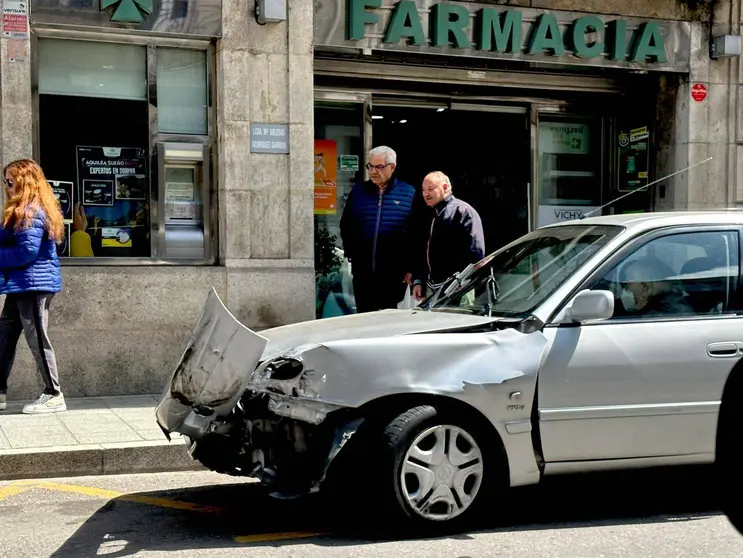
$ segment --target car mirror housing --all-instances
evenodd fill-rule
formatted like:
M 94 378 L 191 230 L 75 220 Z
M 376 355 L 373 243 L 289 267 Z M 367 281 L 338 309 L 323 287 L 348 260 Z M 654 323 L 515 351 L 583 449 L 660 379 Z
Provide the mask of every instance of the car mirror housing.
M 570 307 L 569 316 L 572 321 L 580 323 L 595 320 L 605 320 L 611 318 L 614 312 L 614 296 L 612 292 L 605 290 L 584 290 L 575 297 Z

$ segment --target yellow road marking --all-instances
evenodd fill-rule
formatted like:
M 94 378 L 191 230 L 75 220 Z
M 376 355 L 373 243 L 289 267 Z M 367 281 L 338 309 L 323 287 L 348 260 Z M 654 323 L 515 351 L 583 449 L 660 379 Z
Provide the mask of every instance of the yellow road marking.
M 43 489 L 55 492 L 63 492 L 76 494 L 108 500 L 119 500 L 150 505 L 158 507 L 206 513 L 216 513 L 225 512 L 226 510 L 217 506 L 205 505 L 156 497 L 123 493 L 111 490 L 88 486 L 43 481 L 39 480 L 20 480 L 0 488 L 0 501 L 32 489 Z M 256 543 L 313 538 L 329 535 L 325 533 L 308 531 L 298 531 L 296 532 L 286 532 L 255 534 L 234 537 L 234 541 L 238 543 Z
M 159 507 L 207 513 L 217 513 L 225 510 L 216 506 L 204 505 L 196 503 L 179 501 L 163 498 L 140 495 L 133 495 L 100 488 L 79 485 L 45 482 L 40 482 L 36 486 L 55 491 L 73 493 L 110 500 L 114 499 L 151 505 Z
M 0 489 L 0 501 L 4 500 L 11 496 L 17 495 L 33 488 L 33 485 L 11 484 Z
M 262 534 L 257 534 L 234 537 L 234 541 L 238 543 L 251 543 L 268 542 L 288 540 L 297 539 L 314 538 L 327 535 L 327 533 L 313 532 L 301 532 L 270 533 Z

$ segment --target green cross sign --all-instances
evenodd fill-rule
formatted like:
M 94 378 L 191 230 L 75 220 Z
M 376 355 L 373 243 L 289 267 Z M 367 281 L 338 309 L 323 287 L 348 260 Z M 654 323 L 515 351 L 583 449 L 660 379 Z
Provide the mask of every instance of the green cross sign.
M 153 10 L 153 0 L 100 0 L 100 7 L 101 11 L 105 10 L 112 6 L 116 6 L 111 21 L 116 22 L 137 23 L 141 23 L 144 18 L 143 13 L 147 15 L 151 14 Z

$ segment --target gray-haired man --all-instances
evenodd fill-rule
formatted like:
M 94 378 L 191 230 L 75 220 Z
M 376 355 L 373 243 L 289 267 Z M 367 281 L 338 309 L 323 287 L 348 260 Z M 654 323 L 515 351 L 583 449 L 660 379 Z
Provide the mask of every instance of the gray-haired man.
M 396 178 L 397 156 L 394 150 L 385 145 L 370 150 L 366 167 L 369 171 L 370 180 L 355 185 L 347 200 L 340 222 L 340 230 L 345 254 L 351 263 L 357 312 L 365 312 L 397 307 L 411 281 L 415 254 L 420 251 L 419 238 L 416 234 L 419 211 L 424 208 L 422 199 L 414 187 Z

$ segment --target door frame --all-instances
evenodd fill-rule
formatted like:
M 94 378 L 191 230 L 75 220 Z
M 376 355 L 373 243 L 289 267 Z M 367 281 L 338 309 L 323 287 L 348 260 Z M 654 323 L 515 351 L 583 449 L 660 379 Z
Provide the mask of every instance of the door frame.
M 324 101 L 337 103 L 358 104 L 362 104 L 364 117 L 362 124 L 363 150 L 363 156 L 372 148 L 372 93 L 367 91 L 349 90 L 320 87 L 314 87 L 313 107 L 319 101 Z M 364 180 L 369 180 L 368 170 L 365 165 L 365 160 L 360 162 L 364 170 Z
M 610 144 L 608 140 L 607 131 L 609 117 L 604 114 L 591 111 L 580 110 L 571 104 L 541 103 L 532 103 L 530 115 L 532 134 L 531 167 L 532 186 L 530 190 L 530 198 L 533 202 L 530 209 L 530 217 L 533 223 L 533 227 L 530 231 L 539 227 L 539 212 L 541 183 L 539 141 L 539 126 L 544 117 L 555 116 L 568 120 L 572 118 L 583 121 L 597 122 L 599 138 L 599 170 L 598 174 L 599 206 L 605 204 L 607 187 L 607 176 L 611 175 L 608 166 Z

